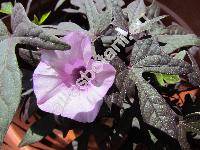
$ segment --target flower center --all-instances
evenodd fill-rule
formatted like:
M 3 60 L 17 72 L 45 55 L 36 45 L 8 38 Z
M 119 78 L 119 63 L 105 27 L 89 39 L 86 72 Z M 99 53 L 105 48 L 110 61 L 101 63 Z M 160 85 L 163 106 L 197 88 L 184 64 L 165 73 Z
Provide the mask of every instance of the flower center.
M 76 83 L 77 80 L 81 78 L 81 72 L 85 72 L 86 70 L 87 69 L 83 66 L 82 66 L 78 68 L 76 68 L 72 71 L 72 75 L 74 83 Z

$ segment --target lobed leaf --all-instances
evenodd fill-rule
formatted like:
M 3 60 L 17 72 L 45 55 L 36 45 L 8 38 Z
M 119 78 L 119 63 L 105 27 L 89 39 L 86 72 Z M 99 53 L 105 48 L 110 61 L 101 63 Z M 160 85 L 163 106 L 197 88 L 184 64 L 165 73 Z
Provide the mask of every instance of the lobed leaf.
M 177 136 L 177 132 L 175 120 L 176 115 L 173 111 L 168 105 L 160 94 L 146 81 L 142 78 L 142 69 L 137 69 L 135 68 L 130 71 L 130 78 L 135 82 L 138 89 L 138 91 L 140 102 L 140 108 L 142 116 L 145 122 L 161 130 L 169 135 L 174 138 L 178 137 Z
M 112 12 L 113 16 L 113 20 L 111 24 L 115 26 L 116 27 L 118 27 L 126 31 L 128 29 L 128 25 L 126 17 L 123 12 L 122 8 L 120 6 L 117 2 L 118 0 L 114 3 L 115 2 L 112 2 L 113 6 L 111 7 L 113 7 Z
M 160 13 L 160 8 L 156 1 L 157 0 L 153 0 L 152 4 L 151 5 L 147 7 L 146 13 L 146 17 L 144 17 L 148 19 L 146 20 L 149 20 L 159 17 Z M 153 36 L 157 35 L 161 35 L 167 33 L 168 31 L 165 26 L 161 21 L 158 21 L 151 25 L 152 26 L 151 29 L 149 29 L 148 33 Z
M 77 7 L 78 9 L 71 8 L 63 9 L 64 12 L 71 13 L 80 13 L 85 14 L 86 13 L 85 6 L 85 0 L 82 1 L 78 0 L 70 0 L 70 2 L 72 5 Z
M 63 43 L 60 39 L 53 35 L 49 33 L 44 32 L 44 30 L 40 27 L 31 22 L 28 18 L 22 5 L 18 3 L 14 6 L 13 13 L 11 17 L 11 25 L 13 32 L 13 36 L 16 37 L 20 37 L 21 39 L 21 43 L 38 47 L 51 50 L 55 50 L 55 49 L 59 50 L 63 50 L 70 49 L 70 46 L 64 42 Z
M 168 30 L 167 34 L 172 35 L 185 35 L 190 34 L 189 31 L 188 31 L 184 28 L 180 26 L 180 25 L 176 23 L 172 23 L 172 25 L 168 26 L 167 29 Z
M 190 59 L 192 63 L 193 71 L 193 72 L 188 75 L 188 76 L 190 83 L 191 83 L 195 86 L 198 86 L 199 88 L 200 84 L 200 70 L 198 65 L 196 61 L 193 56 L 189 53 L 188 54 Z
M 153 0 L 152 4 L 151 5 L 147 7 L 146 12 L 146 17 L 150 19 L 152 19 L 159 16 L 160 12 L 160 8 L 157 3 L 156 0 Z
M 155 23 L 166 17 L 166 15 L 162 16 L 161 16 L 151 19 L 152 20 L 148 20 L 143 23 L 142 24 L 139 20 L 137 23 L 132 23 L 129 27 L 129 29 L 130 33 L 135 34 L 143 32 L 147 30 L 149 30 L 153 28 L 154 26 L 155 28 Z M 162 31 L 162 30 L 158 32 L 157 34 Z
M 21 84 L 21 74 L 20 72 L 15 54 L 15 47 L 18 42 L 17 39 L 13 38 L 11 39 L 7 39 L 0 42 L 0 67 L 1 65 L 0 72 L 0 122 L 0 144 L 2 144 L 5 135 L 11 122 L 17 108 L 20 102 L 22 85 Z
M 70 22 L 62 22 L 57 25 L 43 25 L 41 26 L 45 32 L 49 32 L 54 35 L 63 36 L 64 36 L 68 33 L 66 32 L 72 31 L 76 31 L 87 32 L 87 31 L 83 29 L 78 25 L 74 23 Z
M 19 53 L 18 53 L 19 55 L 24 61 L 32 66 L 36 67 L 39 63 L 40 61 L 41 56 L 41 52 L 39 51 L 35 51 L 27 49 L 21 48 L 19 48 Z
M 162 35 L 167 33 L 168 31 L 164 25 L 156 23 L 155 22 L 153 26 L 152 24 L 152 27 L 148 30 L 147 31 L 150 35 L 154 37 L 154 36 L 158 35 Z
M 145 15 L 146 11 L 146 5 L 144 4 L 144 0 L 136 0 L 134 1 L 128 5 L 126 9 L 123 11 L 128 14 L 129 22 L 131 26 L 132 23 L 132 25 L 136 24 L 139 19 Z
M 163 51 L 162 50 L 155 38 L 148 38 L 150 39 L 139 40 L 135 43 L 132 51 L 130 59 L 132 67 L 129 72 L 129 78 L 133 80 L 136 85 L 139 92 L 139 96 L 141 112 L 144 120 L 147 123 L 163 131 L 172 137 L 176 138 L 177 131 L 175 121 L 176 114 L 172 110 L 168 105 L 163 98 L 147 81 L 143 79 L 142 74 L 145 72 L 161 73 L 159 78 L 162 85 L 165 82 L 171 83 L 169 84 L 180 81 L 179 77 L 172 74 L 179 75 L 187 75 L 193 71 L 191 65 L 184 61 L 170 56 Z
M 189 114 L 184 117 L 183 120 L 181 117 L 181 121 L 180 119 L 178 127 L 179 129 L 179 139 L 178 139 L 180 144 L 183 149 L 189 149 L 190 147 L 187 140 L 186 134 L 187 132 L 191 132 L 199 134 L 200 132 L 200 112 L 196 112 Z
M 86 12 L 88 19 L 90 27 L 90 32 L 94 34 L 95 35 L 99 35 L 102 31 L 106 29 L 111 22 L 112 20 L 112 3 L 108 0 L 106 0 L 106 11 L 101 11 L 100 14 L 95 6 L 94 2 L 91 0 L 86 0 L 85 3 Z
M 190 122 L 196 122 L 200 120 L 200 112 L 196 112 L 188 114 L 184 117 L 184 119 L 185 121 Z
M 184 121 L 180 123 L 184 129 L 188 132 L 193 132 L 199 134 L 200 134 L 200 121 L 192 122 L 186 122 Z
M 186 136 L 187 132 L 186 131 L 182 125 L 183 124 L 179 124 L 178 127 L 178 140 L 180 144 L 182 149 L 190 149 L 190 146 L 187 139 L 187 134 Z
M 79 9 L 70 8 L 64 9 L 63 10 L 64 12 L 71 13 L 79 13 L 86 14 L 85 4 L 85 0 L 79 1 L 81 0 L 70 0 L 71 4 Z M 106 7 L 105 0 L 93 0 L 93 3 L 94 1 L 96 7 L 99 12 L 100 12 Z M 122 0 L 117 0 L 117 2 L 120 7 L 124 6 L 124 1 Z M 60 5 L 63 0 L 60 0 L 56 7 L 57 8 L 58 8 L 57 6 L 62 6 Z
M 192 34 L 188 34 L 186 35 L 159 35 L 158 37 L 158 41 L 163 43 L 167 43 L 165 44 L 167 45 L 163 46 L 163 50 L 167 53 L 168 53 L 168 54 L 173 52 L 177 49 L 185 46 L 193 46 L 198 45 L 196 46 L 200 45 L 200 40 L 196 35 Z

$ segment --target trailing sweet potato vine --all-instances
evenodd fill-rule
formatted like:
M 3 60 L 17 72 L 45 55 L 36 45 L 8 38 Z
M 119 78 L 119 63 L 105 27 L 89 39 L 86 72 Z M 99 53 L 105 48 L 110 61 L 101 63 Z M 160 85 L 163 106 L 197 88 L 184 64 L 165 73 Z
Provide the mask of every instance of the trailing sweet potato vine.
M 71 4 L 79 7 L 78 11 L 70 8 L 64 9 L 65 12 L 76 13 L 86 15 L 89 23 L 89 30 L 85 30 L 75 23 L 69 22 L 63 22 L 57 25 L 48 25 L 38 26 L 31 22 L 26 15 L 24 8 L 21 4 L 15 4 L 11 17 L 11 21 L 12 35 L 1 20 L 0 25 L 0 62 L 1 66 L 0 73 L 0 142 L 3 143 L 3 139 L 11 122 L 17 108 L 20 102 L 22 89 L 27 89 L 21 85 L 21 75 L 15 54 L 16 45 L 21 45 L 16 49 L 21 57 L 20 57 L 35 68 L 40 60 L 40 49 L 53 50 L 70 50 L 70 46 L 57 37 L 64 37 L 68 32 L 81 32 L 88 36 L 92 39 L 92 45 L 93 55 L 101 56 L 107 48 L 112 48 L 115 41 L 119 35 L 118 31 L 127 33 L 127 37 L 128 41 L 126 46 L 118 45 L 120 51 L 110 63 L 116 70 L 115 81 L 107 93 L 103 98 L 104 101 L 98 114 L 95 121 L 91 123 L 85 124 L 66 118 L 48 113 L 41 114 L 41 119 L 33 124 L 27 132 L 20 146 L 24 146 L 39 141 L 52 132 L 56 128 L 62 130 L 64 135 L 71 129 L 81 128 L 84 132 L 76 139 L 79 148 L 87 149 L 88 144 L 89 135 L 95 135 L 99 148 L 108 149 L 117 149 L 117 144 L 124 142 L 131 144 L 140 142 L 135 141 L 134 132 L 145 140 L 139 141 L 155 148 L 156 144 L 161 143 L 161 147 L 170 149 L 172 143 L 180 144 L 183 149 L 189 148 L 186 137 L 186 132 L 200 133 L 199 111 L 200 105 L 198 98 L 194 99 L 194 103 L 193 110 L 188 113 L 184 113 L 184 108 L 173 104 L 169 100 L 164 98 L 162 92 L 157 88 L 175 89 L 170 85 L 175 85 L 189 83 L 194 87 L 199 88 L 200 84 L 200 71 L 195 60 L 189 51 L 192 46 L 200 46 L 200 40 L 196 35 L 188 33 L 186 30 L 177 24 L 173 24 L 169 26 L 165 26 L 161 20 L 169 16 L 160 16 L 160 8 L 154 0 L 151 5 L 146 6 L 143 0 L 136 0 L 126 6 L 123 1 L 108 0 L 92 1 L 94 0 L 77 1 L 71 0 Z M 37 107 L 29 101 L 35 99 L 32 87 L 21 96 L 28 96 L 28 100 L 22 104 L 27 103 L 22 109 L 23 118 L 25 115 L 26 121 L 33 113 L 33 107 Z M 36 50 L 30 52 L 24 45 L 29 46 Z M 57 10 L 64 1 L 59 1 L 56 7 Z M 161 136 L 170 142 L 159 141 Z M 109 119 L 109 125 L 106 123 Z

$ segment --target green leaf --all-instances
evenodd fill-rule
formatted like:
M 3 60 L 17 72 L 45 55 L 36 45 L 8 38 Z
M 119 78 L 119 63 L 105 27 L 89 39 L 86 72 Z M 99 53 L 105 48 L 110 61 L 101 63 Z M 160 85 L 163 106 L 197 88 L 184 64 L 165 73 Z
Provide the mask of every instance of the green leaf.
M 185 35 L 159 35 L 158 37 L 158 41 L 163 43 L 167 43 L 165 44 L 167 45 L 163 46 L 163 50 L 167 53 L 169 54 L 173 52 L 177 49 L 185 46 L 193 46 L 197 45 L 196 46 L 200 45 L 200 40 L 196 35 L 192 34 L 189 34 Z
M 158 73 L 154 73 L 158 82 L 161 86 L 165 86 L 165 83 L 170 84 L 175 84 L 181 81 L 181 80 L 179 76 L 180 75 L 174 75 L 164 74 Z
M 154 73 L 156 77 L 156 79 L 161 86 L 165 86 L 165 83 L 171 84 L 175 84 L 181 81 L 180 77 L 179 76 L 179 75 L 162 74 L 160 73 Z M 186 55 L 186 51 L 184 51 L 186 50 L 182 51 L 176 54 L 176 56 L 174 58 L 178 59 L 183 60 Z
M 154 73 L 154 74 L 156 78 L 156 79 L 161 86 L 165 86 L 165 81 L 164 83 L 163 75 L 160 73 Z
M 15 54 L 15 47 L 18 42 L 15 38 L 11 38 L 13 39 L 7 39 L 0 42 L 0 67 L 1 65 L 0 72 L 0 146 L 3 142 L 3 140 L 6 133 L 14 115 L 16 110 L 18 107 L 20 101 L 21 95 L 21 87 L 22 89 L 21 80 L 21 74 L 20 72 Z
M 48 18 L 51 13 L 51 11 L 50 11 L 46 13 L 42 15 L 42 16 L 39 22 L 39 25 L 43 24 L 46 19 Z
M 34 17 L 33 23 L 36 23 L 34 24 L 39 25 L 39 20 L 37 16 L 35 14 Z
M 44 22 L 49 16 L 51 12 L 51 11 L 48 12 L 42 15 L 41 19 L 39 20 L 37 16 L 35 14 L 34 17 L 33 23 L 35 23 L 37 25 L 42 25 Z
M 33 124 L 30 128 L 26 133 L 23 139 L 20 143 L 19 146 L 22 147 L 27 145 L 32 144 L 41 140 L 47 136 L 48 134 L 52 132 L 52 131 L 56 125 L 54 120 L 51 115 L 48 115 L 46 116 Z
M 176 84 L 176 83 L 181 81 L 180 77 L 178 76 L 180 75 L 174 75 L 162 74 L 164 81 L 169 84 Z
M 50 33 L 45 32 L 40 26 L 38 26 L 30 21 L 26 14 L 26 13 L 23 7 L 20 3 L 17 3 L 14 8 L 13 11 L 13 15 L 11 15 L 11 25 L 14 37 L 20 37 L 21 39 L 21 43 L 34 46 L 36 47 L 43 48 L 49 50 L 56 50 L 54 49 L 61 50 L 66 50 L 70 49 L 70 46 L 64 42 L 62 41 L 57 37 Z
M 0 12 L 3 13 L 10 15 L 12 14 L 12 12 L 13 6 L 11 2 L 5 2 L 1 4 L 1 7 Z

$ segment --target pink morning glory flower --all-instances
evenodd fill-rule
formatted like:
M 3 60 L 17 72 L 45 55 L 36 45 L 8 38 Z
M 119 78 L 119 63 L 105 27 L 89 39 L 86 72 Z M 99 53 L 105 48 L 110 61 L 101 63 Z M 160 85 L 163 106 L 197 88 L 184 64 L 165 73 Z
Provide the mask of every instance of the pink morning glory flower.
M 67 51 L 60 51 L 56 50 L 52 51 L 48 50 L 41 50 L 41 60 L 38 66 L 34 72 L 33 77 L 34 91 L 37 98 L 37 104 L 40 109 L 44 111 L 72 119 L 81 122 L 93 122 L 95 119 L 99 111 L 103 101 L 103 97 L 105 96 L 107 92 L 114 82 L 115 76 L 116 71 L 112 65 L 101 62 L 97 62 L 92 59 L 92 53 L 91 40 L 85 33 L 81 32 L 69 32 L 62 40 L 71 45 L 71 49 Z M 84 72 L 92 69 L 95 64 L 98 64 L 101 63 L 101 70 L 94 74 L 93 78 L 89 81 L 85 88 L 81 88 L 77 84 L 77 80 L 81 78 L 81 71 Z M 87 73 L 88 78 L 92 74 Z

